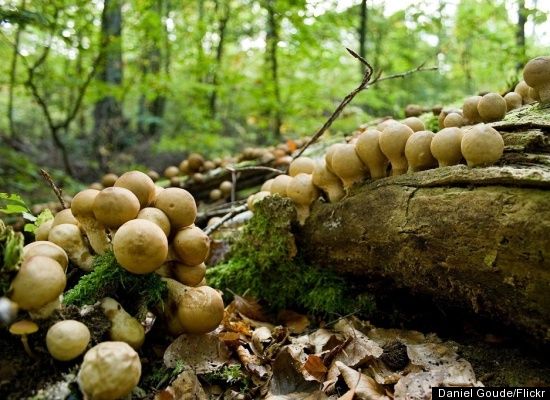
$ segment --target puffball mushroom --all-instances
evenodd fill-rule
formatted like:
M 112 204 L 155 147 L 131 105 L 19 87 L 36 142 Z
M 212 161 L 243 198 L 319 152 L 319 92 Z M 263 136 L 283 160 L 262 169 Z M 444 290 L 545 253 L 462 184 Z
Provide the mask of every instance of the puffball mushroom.
M 226 197 L 230 195 L 233 189 L 233 183 L 229 181 L 223 181 L 222 183 L 221 181 L 219 188 L 224 196 L 226 196 Z
M 290 180 L 287 186 L 287 196 L 294 202 L 297 213 L 297 217 L 300 224 L 303 225 L 310 213 L 310 205 L 319 197 L 319 193 L 312 181 L 312 175 L 305 173 L 299 173 Z
M 171 266 L 171 270 L 175 278 L 181 283 L 185 285 L 194 287 L 201 283 L 205 276 L 206 272 L 206 266 L 204 263 L 194 266 L 188 266 L 184 264 L 176 262 Z
M 67 254 L 70 260 L 81 269 L 87 272 L 92 270 L 93 266 L 93 257 L 86 245 L 80 229 L 76 225 L 68 224 L 62 224 L 53 227 L 49 233 L 48 239 L 62 248 Z
M 147 220 L 154 223 L 159 226 L 167 237 L 169 236 L 171 231 L 171 227 L 169 219 L 165 213 L 161 210 L 157 208 L 153 207 L 148 207 L 141 209 L 136 218 L 137 219 L 142 219 Z
M 313 184 L 322 190 L 327 196 L 330 202 L 336 202 L 343 198 L 345 194 L 342 183 L 338 176 L 334 174 L 327 169 L 325 160 L 321 160 L 316 163 L 315 169 L 312 174 L 312 180 Z
M 24 260 L 17 274 L 11 283 L 11 292 L 10 299 L 18 304 L 21 309 L 28 310 L 35 310 L 55 300 L 63 291 L 66 285 L 66 277 L 62 266 L 56 261 L 48 257 L 42 256 L 34 256 Z
M 168 253 L 168 240 L 162 229 L 157 225 L 149 220 L 141 219 L 135 219 L 127 222 L 118 229 L 113 239 L 113 252 L 119 264 L 125 269 L 134 274 L 146 274 L 154 271 L 160 267 L 166 260 Z
M 45 241 L 48 239 L 48 235 L 53 223 L 53 218 L 42 223 L 34 232 L 36 241 Z
M 541 100 L 539 92 L 535 89 L 530 87 L 529 90 L 529 97 L 535 101 L 541 102 Z
M 478 106 L 479 102 L 482 98 L 482 96 L 471 96 L 466 99 L 463 104 L 462 111 L 463 109 L 463 116 L 469 124 L 473 124 L 481 122 L 482 120 L 478 110 Z
M 142 346 L 145 339 L 145 332 L 143 327 L 138 320 L 125 311 L 121 305 L 117 301 L 110 297 L 102 298 L 101 307 L 104 313 L 111 322 L 111 326 L 109 333 L 111 340 L 124 342 L 128 344 L 133 348 L 137 350 Z
M 454 165 L 459 164 L 462 159 L 461 147 L 461 143 L 463 132 L 460 128 L 453 127 L 449 128 L 445 128 L 436 133 L 431 142 L 430 149 L 432 154 L 438 161 L 439 167 L 451 166 Z
M 538 94 L 540 98 L 540 102 L 545 104 L 550 102 L 550 56 L 540 56 L 529 61 L 525 66 L 523 72 L 523 77 L 527 85 L 533 88 Z
M 408 168 L 408 163 L 404 153 L 407 140 L 414 132 L 407 126 L 399 123 L 395 123 L 385 128 L 379 135 L 379 143 L 380 149 L 390 162 L 392 167 L 391 175 L 393 176 L 406 173 Z
M 298 157 L 291 162 L 289 167 L 288 174 L 289 176 L 294 177 L 300 173 L 312 174 L 315 167 L 315 163 L 312 158 L 306 157 Z
M 273 181 L 273 178 L 265 181 L 262 185 L 260 191 L 272 192 L 271 191 L 271 185 Z
M 111 187 L 112 187 L 118 178 L 118 175 L 117 175 L 113 173 L 108 173 L 103 176 L 101 180 L 101 183 L 104 188 Z
M 96 219 L 105 226 L 112 229 L 116 229 L 126 222 L 135 218 L 140 210 L 140 203 L 137 197 L 128 189 L 120 187 L 109 187 L 99 192 L 95 198 L 93 204 L 93 212 Z
M 460 127 L 464 125 L 465 123 L 463 116 L 458 113 L 453 112 L 448 114 L 445 118 L 443 123 L 445 128 L 454 127 Z
M 147 176 L 154 182 L 155 182 L 160 179 L 159 173 L 153 170 L 149 170 L 147 173 Z
M 174 250 L 178 259 L 183 263 L 190 266 L 202 264 L 207 258 L 210 248 L 210 238 L 199 228 L 195 226 L 191 226 L 179 230 L 174 237 L 172 242 Z
M 115 187 L 121 187 L 129 190 L 138 198 L 140 205 L 140 209 L 145 207 L 155 198 L 155 185 L 152 179 L 144 173 L 139 171 L 134 170 L 125 173 L 120 176 L 114 184 Z
M 406 125 L 411 128 L 414 132 L 419 131 L 421 131 L 425 130 L 425 126 L 423 122 L 419 118 L 415 117 L 408 117 L 401 122 L 405 125 Z
M 372 179 L 378 179 L 386 177 L 387 169 L 389 162 L 385 155 L 382 152 L 379 145 L 379 139 L 381 132 L 375 129 L 369 129 L 358 136 L 355 146 L 355 149 L 360 159 L 368 168 Z
M 110 241 L 106 233 L 104 225 L 95 218 L 93 207 L 95 200 L 100 191 L 92 189 L 87 189 L 78 193 L 73 199 L 71 206 L 76 219 L 78 220 L 88 239 L 93 250 L 98 254 L 102 254 L 110 249 Z
M 436 167 L 438 163 L 432 154 L 430 148 L 433 137 L 435 136 L 433 132 L 429 131 L 419 131 L 412 134 L 407 141 L 405 148 L 405 155 L 407 159 L 409 167 L 409 172 L 414 172 L 428 169 Z
M 478 104 L 478 111 L 480 115 L 483 122 L 487 122 L 498 121 L 504 117 L 506 113 L 506 102 L 500 94 L 496 93 L 488 93 L 482 97 Z
M 68 264 L 68 257 L 65 251 L 61 247 L 50 241 L 46 240 L 44 241 L 36 241 L 24 246 L 23 250 L 22 255 L 23 260 L 28 259 L 35 256 L 43 256 L 48 257 L 56 261 L 60 264 L 64 271 L 66 271 Z
M 215 201 L 217 201 L 221 199 L 222 197 L 222 193 L 220 189 L 214 189 L 210 191 L 209 196 L 210 200 Z
M 184 189 L 178 188 L 168 188 L 157 194 L 154 206 L 163 211 L 168 217 L 173 229 L 189 226 L 194 223 L 197 213 L 197 209 L 195 201 L 192 195 Z
M 169 179 L 179 175 L 180 171 L 178 167 L 174 166 L 169 166 L 164 170 L 163 174 L 165 177 Z
M 270 190 L 272 194 L 277 194 L 285 198 L 287 194 L 286 190 L 287 186 L 291 179 L 291 177 L 287 175 L 283 174 L 281 174 L 273 179 L 273 181 L 271 184 L 271 190 Z
M 502 156 L 504 148 L 504 142 L 502 137 L 498 131 L 488 125 L 482 124 L 478 124 L 464 134 L 461 143 L 461 150 L 463 155 L 466 160 L 469 167 L 487 166 L 493 164 Z
M 61 224 L 69 224 L 78 225 L 78 221 L 77 220 L 74 216 L 70 208 L 68 208 L 60 211 L 55 215 L 53 220 L 52 227 L 54 227 Z
M 247 205 L 250 211 L 254 211 L 256 204 L 267 197 L 271 196 L 271 192 L 265 191 L 260 191 L 260 192 L 250 195 L 247 199 Z M 210 220 L 209 223 L 210 225 Z
M 74 359 L 84 353 L 90 341 L 90 331 L 86 325 L 76 320 L 64 320 L 56 323 L 49 328 L 46 337 L 46 346 L 51 356 L 55 359 L 61 361 L 68 361 Z
M 330 172 L 334 173 L 333 169 L 332 168 L 332 157 L 334 153 L 339 147 L 345 145 L 342 143 L 336 143 L 331 145 L 327 148 L 327 149 L 325 153 L 325 159 L 326 167 Z
M 89 400 L 115 400 L 129 395 L 138 384 L 141 374 L 141 364 L 138 353 L 126 343 L 118 341 L 110 341 L 100 343 L 88 350 L 84 356 L 77 378 L 80 389 Z
M 506 100 L 507 110 L 508 111 L 510 111 L 514 109 L 518 108 L 522 106 L 522 98 L 518 93 L 514 92 L 508 92 L 504 97 L 505 102 Z
M 204 163 L 204 159 L 200 154 L 196 153 L 191 153 L 188 157 L 187 159 L 188 163 L 188 167 L 191 172 L 199 172 L 202 167 Z
M 400 123 L 392 118 L 388 118 L 378 124 L 377 123 L 376 129 L 380 131 L 383 131 L 384 129 L 392 124 L 396 123 Z
M 333 153 L 331 158 L 332 170 L 342 181 L 344 189 L 346 190 L 350 188 L 355 184 L 363 181 L 368 173 L 367 167 L 363 163 L 355 151 L 355 145 L 351 144 L 344 144 L 344 145 L 337 147 Z

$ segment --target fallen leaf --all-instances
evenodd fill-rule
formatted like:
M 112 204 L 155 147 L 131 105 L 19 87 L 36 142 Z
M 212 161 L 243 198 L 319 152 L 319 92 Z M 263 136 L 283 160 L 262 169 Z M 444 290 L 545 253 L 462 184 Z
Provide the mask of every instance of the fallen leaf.
M 257 356 L 250 353 L 243 345 L 238 346 L 236 350 L 238 357 L 245 369 L 257 376 L 258 378 L 262 379 L 267 376 L 268 372 L 267 368 L 261 364 L 261 360 Z
M 192 369 L 195 373 L 204 373 L 211 372 L 216 370 L 229 361 L 229 351 L 225 343 L 221 341 L 216 333 L 209 333 L 202 335 L 198 335 L 182 334 L 169 345 L 164 354 L 164 364 L 169 368 L 174 368 L 179 360 L 183 360 L 186 368 Z
M 241 344 L 241 334 L 237 332 L 223 332 L 219 334 L 219 339 L 224 342 L 227 346 L 231 347 L 235 347 Z
M 287 143 L 286 143 L 290 154 L 297 150 L 298 147 L 296 142 L 293 140 L 288 138 Z
M 315 355 L 309 355 L 305 364 L 304 365 L 304 370 L 314 377 L 317 381 L 322 382 L 328 370 L 324 364 L 321 358 Z
M 360 400 L 390 400 L 390 398 L 386 396 L 384 390 L 374 379 L 351 368 L 342 363 L 337 361 L 336 364 L 346 384 L 350 390 L 354 391 L 355 396 Z
M 266 327 L 260 327 L 256 328 L 252 334 L 252 341 L 250 344 L 251 348 L 255 355 L 259 356 L 263 356 L 265 344 L 271 342 L 272 338 L 271 330 Z
M 454 363 L 458 356 L 454 347 L 441 343 L 425 343 L 421 344 L 407 345 L 407 354 L 412 364 L 422 367 L 424 369 L 428 369 L 443 364 Z
M 258 321 L 266 322 L 268 320 L 263 313 L 262 309 L 258 302 L 254 298 L 245 297 L 234 294 L 234 303 L 237 311 L 241 314 L 251 319 Z
M 207 397 L 197 377 L 193 371 L 188 370 L 181 373 L 172 383 L 169 387 L 159 392 L 155 396 L 155 400 L 207 400 Z
M 342 335 L 322 328 L 315 331 L 309 335 L 310 342 L 314 347 L 314 353 L 319 354 L 325 351 L 329 351 L 331 350 L 340 344 L 345 340 Z
M 295 312 L 290 310 L 283 310 L 278 313 L 278 318 L 282 323 L 282 324 L 288 328 L 290 332 L 300 334 L 304 332 L 310 324 L 309 319 L 304 315 Z

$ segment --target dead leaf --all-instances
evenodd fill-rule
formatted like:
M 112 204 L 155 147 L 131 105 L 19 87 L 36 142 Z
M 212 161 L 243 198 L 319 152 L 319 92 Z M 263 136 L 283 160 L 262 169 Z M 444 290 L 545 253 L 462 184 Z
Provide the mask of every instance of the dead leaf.
M 370 359 L 374 359 L 378 358 L 382 355 L 383 350 L 377 343 L 370 339 L 364 334 L 356 329 L 350 324 L 344 323 L 334 327 L 347 338 L 350 340 L 334 358 L 335 361 L 340 361 L 347 366 L 354 367 L 361 365 Z
M 282 323 L 282 324 L 288 328 L 290 332 L 294 333 L 299 334 L 303 333 L 310 324 L 309 319 L 304 315 L 295 312 L 290 310 L 283 310 L 278 313 L 278 318 Z
M 262 309 L 258 302 L 254 299 L 249 297 L 245 297 L 234 294 L 234 303 L 237 311 L 241 314 L 251 319 L 258 321 L 266 322 L 268 320 L 263 313 Z
M 250 353 L 243 345 L 237 347 L 236 351 L 240 361 L 245 368 L 247 370 L 255 375 L 259 378 L 262 379 L 266 377 L 268 373 L 267 368 L 261 364 L 261 360 L 257 356 Z
M 193 371 L 188 370 L 181 373 L 172 383 L 169 387 L 159 392 L 155 396 L 155 400 L 207 400 L 207 397 L 197 377 Z
M 385 385 L 393 384 L 397 383 L 402 376 L 403 376 L 403 372 L 399 371 L 396 372 L 391 370 L 382 362 L 378 359 L 371 361 L 369 366 L 369 370 L 371 374 L 377 383 Z
M 259 356 L 263 356 L 265 345 L 271 341 L 272 337 L 271 330 L 266 327 L 260 327 L 256 328 L 252 334 L 252 341 L 250 344 L 251 348 L 255 355 Z
M 443 364 L 453 363 L 457 360 L 458 356 L 455 349 L 449 345 L 441 343 L 424 343 L 422 344 L 407 345 L 407 354 L 412 364 L 419 366 L 426 370 Z
M 241 344 L 241 334 L 236 332 L 223 332 L 219 334 L 219 339 L 224 342 L 227 346 L 231 347 L 235 347 Z
M 164 354 L 164 364 L 169 368 L 174 368 L 178 360 L 183 360 L 185 363 L 185 367 L 190 369 L 197 373 L 204 373 L 211 372 L 216 370 L 229 361 L 229 351 L 225 343 L 221 341 L 216 333 L 210 333 L 202 335 L 198 335 L 182 334 L 168 346 Z
M 297 150 L 298 147 L 296 142 L 294 140 L 290 139 L 288 139 L 286 144 L 287 144 L 288 149 L 290 154 Z
M 303 368 L 319 382 L 323 382 L 323 380 L 328 370 L 324 364 L 321 358 L 315 355 L 309 355 L 305 364 Z
M 309 335 L 310 342 L 314 347 L 314 353 L 319 354 L 325 351 L 329 351 L 340 344 L 345 340 L 342 335 L 330 331 L 322 328 L 315 331 Z
M 337 361 L 336 364 L 346 384 L 359 400 L 391 400 L 385 394 L 384 388 L 377 384 L 374 379 L 351 368 L 342 363 Z

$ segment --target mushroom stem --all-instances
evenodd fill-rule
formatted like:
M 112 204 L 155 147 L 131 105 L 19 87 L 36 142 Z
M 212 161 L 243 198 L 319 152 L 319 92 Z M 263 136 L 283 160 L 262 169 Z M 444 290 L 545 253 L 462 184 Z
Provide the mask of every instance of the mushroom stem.
M 21 341 L 26 352 L 31 358 L 36 358 L 36 356 L 32 351 L 29 345 L 27 335 L 25 334 L 21 336 Z

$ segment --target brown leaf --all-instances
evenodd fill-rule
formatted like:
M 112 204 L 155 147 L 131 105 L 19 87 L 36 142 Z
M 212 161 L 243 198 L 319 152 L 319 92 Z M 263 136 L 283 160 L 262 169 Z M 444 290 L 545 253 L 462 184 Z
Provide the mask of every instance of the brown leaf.
M 207 400 L 207 397 L 198 379 L 194 372 L 188 370 L 183 372 L 174 380 L 170 386 L 155 395 L 155 400 Z
M 309 355 L 307 360 L 304 365 L 304 369 L 316 379 L 317 381 L 322 382 L 328 370 L 321 359 L 321 358 L 315 355 Z
M 304 332 L 310 323 L 309 319 L 304 315 L 288 310 L 281 310 L 278 315 L 278 319 L 293 333 L 300 334 Z
M 237 347 L 236 351 L 239 358 L 245 369 L 252 373 L 261 379 L 265 377 L 268 373 L 268 369 L 261 364 L 261 360 L 256 356 L 250 353 L 243 345 Z
M 237 332 L 223 332 L 219 334 L 219 339 L 224 342 L 227 346 L 231 347 L 235 347 L 241 344 L 241 334 Z
M 234 299 L 233 301 L 236 307 L 236 310 L 240 313 L 251 319 L 264 322 L 268 320 L 263 313 L 262 309 L 258 302 L 254 299 L 241 296 L 234 294 Z
M 355 392 L 355 396 L 360 400 L 391 400 L 385 394 L 384 388 L 377 384 L 372 378 L 353 369 L 340 362 L 337 361 L 336 364 L 347 386 Z
M 178 360 L 183 360 L 186 367 L 193 370 L 197 373 L 202 373 L 211 372 L 217 369 L 229 361 L 229 351 L 225 343 L 220 340 L 215 332 L 202 335 L 198 335 L 182 334 L 173 342 L 167 348 L 164 355 L 164 364 L 169 368 L 174 368 Z

